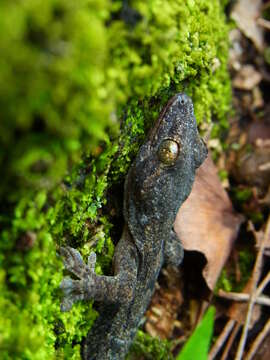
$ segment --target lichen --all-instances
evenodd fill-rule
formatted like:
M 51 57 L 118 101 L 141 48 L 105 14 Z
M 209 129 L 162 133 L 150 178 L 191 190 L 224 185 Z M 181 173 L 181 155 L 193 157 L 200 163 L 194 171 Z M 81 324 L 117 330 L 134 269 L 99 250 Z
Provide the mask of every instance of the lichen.
M 85 256 L 93 249 L 98 253 L 97 272 L 110 272 L 114 246 L 120 231 L 117 227 L 121 222 L 121 203 L 116 189 L 122 186 L 125 175 L 147 131 L 170 96 L 179 91 L 186 91 L 193 99 L 198 124 L 213 120 L 218 130 L 226 126 L 226 114 L 230 105 L 230 87 L 227 66 L 228 39 L 223 6 L 218 0 L 190 0 L 186 2 L 172 0 L 147 2 L 140 0 L 125 2 L 125 12 L 121 1 L 65 0 L 30 0 L 13 2 L 5 0 L 0 3 L 1 18 L 0 99 L 1 112 L 0 133 L 1 200 L 0 279 L 0 353 L 2 359 L 26 359 L 79 358 L 81 341 L 97 315 L 90 303 L 77 303 L 69 313 L 64 314 L 59 311 L 60 293 L 58 289 L 62 276 L 63 266 L 57 252 L 60 245 L 69 244 L 79 248 Z

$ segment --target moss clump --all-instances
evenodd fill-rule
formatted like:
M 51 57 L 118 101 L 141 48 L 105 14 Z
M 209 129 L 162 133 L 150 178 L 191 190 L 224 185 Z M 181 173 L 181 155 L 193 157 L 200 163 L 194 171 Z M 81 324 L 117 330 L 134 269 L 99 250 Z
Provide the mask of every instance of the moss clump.
M 104 0 L 100 1 L 86 0 L 30 0 L 13 2 L 5 0 L 0 3 L 1 16 L 0 102 L 2 119 L 0 125 L 1 206 L 0 273 L 0 357 L 4 359 L 30 359 L 79 358 L 80 344 L 96 315 L 90 304 L 79 303 L 67 314 L 60 314 L 58 285 L 62 277 L 62 264 L 57 254 L 58 244 L 70 244 L 81 249 L 85 256 L 93 247 L 98 253 L 98 272 L 109 271 L 114 245 L 115 222 L 107 202 L 115 187 L 122 183 L 128 168 L 147 131 L 170 96 L 183 90 L 193 97 L 198 124 L 215 118 L 218 128 L 226 125 L 226 113 L 229 107 L 230 87 L 226 67 L 228 46 L 226 25 L 222 6 L 218 0 L 190 0 L 186 2 L 172 0 L 147 2 L 138 0 L 126 2 Z
M 238 254 L 239 269 L 240 271 L 241 277 L 240 281 L 237 280 L 235 271 L 233 268 L 227 269 L 223 269 L 220 276 L 217 284 L 215 288 L 215 293 L 217 293 L 219 289 L 222 289 L 229 292 L 232 291 L 238 292 L 242 292 L 247 283 L 250 278 L 254 264 L 255 258 L 253 253 L 249 250 L 241 250 Z
M 167 340 L 161 340 L 157 338 L 154 338 L 147 334 L 139 330 L 132 345 L 130 353 L 127 357 L 127 360 L 139 359 L 138 357 L 143 355 L 145 359 L 154 360 L 152 359 L 159 360 L 172 360 L 173 358 L 172 354 L 170 353 L 171 345 Z

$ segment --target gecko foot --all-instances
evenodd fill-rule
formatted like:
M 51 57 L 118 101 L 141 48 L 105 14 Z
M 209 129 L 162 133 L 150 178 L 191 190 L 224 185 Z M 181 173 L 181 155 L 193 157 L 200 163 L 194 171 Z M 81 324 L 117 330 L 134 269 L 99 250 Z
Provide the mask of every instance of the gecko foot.
M 88 258 L 88 264 L 86 265 L 83 260 L 81 255 L 76 249 L 69 247 L 60 247 L 60 253 L 63 258 L 65 268 L 71 273 L 75 275 L 79 280 L 75 280 L 67 276 L 61 281 L 60 288 L 64 294 L 61 304 L 61 311 L 65 312 L 70 310 L 73 304 L 78 301 L 91 298 L 91 290 L 93 291 L 96 276 L 95 271 L 96 255 L 93 251 Z

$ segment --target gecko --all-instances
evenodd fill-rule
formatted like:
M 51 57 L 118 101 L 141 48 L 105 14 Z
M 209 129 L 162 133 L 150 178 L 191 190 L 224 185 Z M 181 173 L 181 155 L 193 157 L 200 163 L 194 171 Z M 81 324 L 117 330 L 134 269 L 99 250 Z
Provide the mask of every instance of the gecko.
M 173 229 L 173 225 L 178 211 L 181 205 L 189 196 L 194 180 L 196 169 L 200 166 L 207 156 L 207 147 L 198 132 L 191 98 L 183 93 L 179 93 L 172 97 L 162 111 L 137 155 L 128 172 L 124 187 L 124 201 L 123 210 L 125 223 L 122 235 L 115 249 L 113 260 L 113 276 L 99 275 L 95 273 L 96 254 L 92 252 L 89 256 L 87 265 L 83 260 L 81 254 L 75 249 L 71 247 L 61 247 L 60 252 L 64 261 L 65 268 L 78 278 L 65 277 L 60 286 L 64 294 L 61 305 L 61 311 L 69 311 L 74 302 L 81 300 L 95 300 L 99 306 L 99 316 L 90 330 L 82 347 L 82 358 L 89 360 L 124 360 L 153 294 L 157 278 L 164 263 L 178 266 L 183 260 L 183 248 Z

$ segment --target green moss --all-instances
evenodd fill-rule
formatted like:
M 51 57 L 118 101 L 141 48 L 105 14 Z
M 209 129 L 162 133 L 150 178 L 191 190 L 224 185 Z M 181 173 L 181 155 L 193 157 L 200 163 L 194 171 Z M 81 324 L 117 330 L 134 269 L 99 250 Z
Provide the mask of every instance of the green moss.
M 264 216 L 262 212 L 258 212 L 259 211 L 255 212 L 251 212 L 246 215 L 249 217 L 253 224 L 254 224 L 259 227 L 260 225 L 261 227 L 264 222 Z
M 226 68 L 228 47 L 227 30 L 223 9 L 218 0 L 192 0 L 185 2 L 172 0 L 147 2 L 138 0 L 129 2 L 131 15 L 123 14 L 121 1 L 65 0 L 30 0 L 13 2 L 5 0 L 0 3 L 1 19 L 0 98 L 1 114 L 0 131 L 1 205 L 0 218 L 2 232 L 0 242 L 0 351 L 2 359 L 26 359 L 79 358 L 80 343 L 97 315 L 90 304 L 78 303 L 67 315 L 59 312 L 60 293 L 58 289 L 62 276 L 63 265 L 56 252 L 60 244 L 70 244 L 80 249 L 85 257 L 92 248 L 98 252 L 97 272 L 110 272 L 114 245 L 115 223 L 113 215 L 106 208 L 111 192 L 115 197 L 114 186 L 121 186 L 128 168 L 147 132 L 170 96 L 183 90 L 193 97 L 198 124 L 214 119 L 218 130 L 225 127 L 230 98 L 230 84 Z M 146 343 L 138 336 L 139 342 Z
M 231 276 L 227 273 L 226 269 L 223 269 L 220 275 L 215 288 L 215 293 L 217 293 L 219 289 L 222 289 L 229 292 L 230 290 L 231 292 L 233 287 L 232 282 L 233 280 Z
M 219 278 L 215 290 L 216 294 L 220 288 L 226 291 L 230 291 L 241 292 L 246 285 L 251 275 L 254 264 L 255 258 L 253 253 L 249 250 L 243 250 L 238 252 L 238 263 L 241 276 L 240 281 L 237 281 L 235 271 L 232 269 L 223 269 Z
M 251 199 L 252 195 L 252 189 L 248 188 L 241 189 L 237 188 L 235 188 L 233 192 L 233 196 L 234 196 L 236 202 L 240 204 L 242 204 Z
M 254 253 L 249 250 L 243 250 L 239 252 L 239 266 L 241 274 L 241 281 L 239 285 L 238 286 L 238 291 L 242 291 L 244 286 L 245 285 L 246 285 L 248 280 L 250 279 L 255 260 L 255 258 Z
M 264 222 L 265 221 L 263 212 L 255 210 L 252 210 L 252 205 L 251 207 L 249 206 L 253 199 L 253 193 L 252 188 L 246 187 L 246 188 L 234 186 L 235 187 L 231 187 L 231 193 L 234 204 L 239 208 L 240 207 L 242 213 L 245 213 L 246 217 L 251 220 L 254 225 L 259 228 Z
M 157 338 L 154 338 L 147 334 L 141 331 L 138 331 L 137 335 L 131 348 L 130 354 L 127 356 L 127 360 L 138 359 L 138 356 L 144 356 L 144 359 L 153 360 L 172 360 L 173 358 L 171 351 L 171 344 L 165 340 L 161 340 Z
M 225 169 L 221 169 L 220 171 L 219 169 L 218 175 L 221 181 L 228 180 L 228 173 Z

